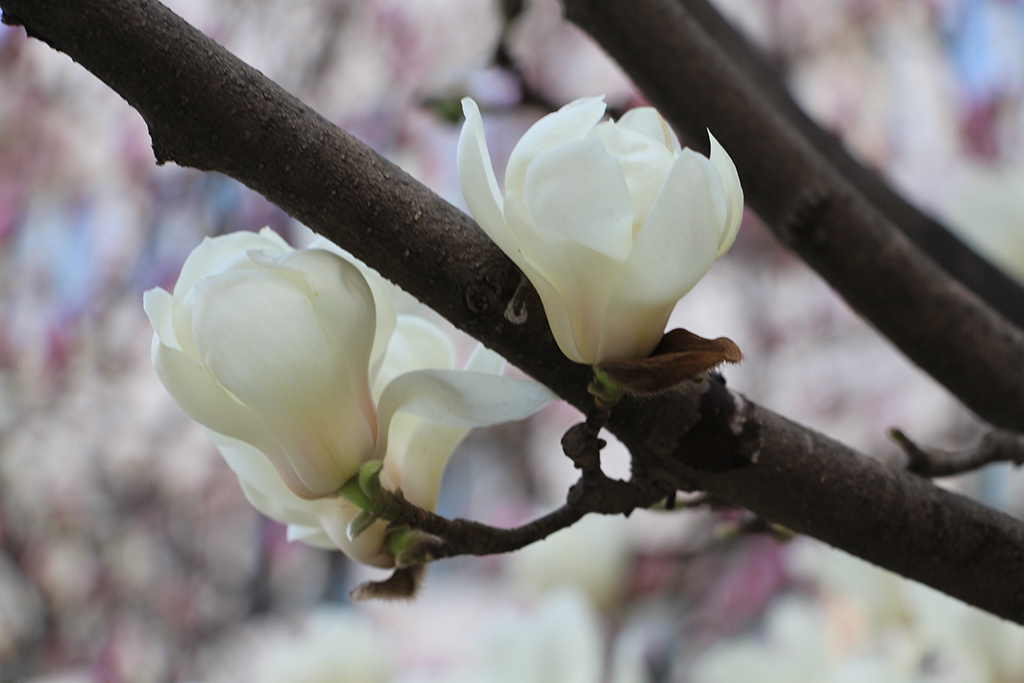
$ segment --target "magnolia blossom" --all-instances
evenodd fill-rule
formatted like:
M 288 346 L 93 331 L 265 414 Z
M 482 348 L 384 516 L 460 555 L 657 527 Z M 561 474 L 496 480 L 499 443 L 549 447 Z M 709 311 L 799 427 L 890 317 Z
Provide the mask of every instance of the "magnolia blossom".
M 491 163 L 479 107 L 469 98 L 462 100 L 466 119 L 458 144 L 458 174 L 466 204 L 482 228 L 523 271 L 540 294 L 553 335 L 563 352 L 575 362 L 590 364 L 644 358 L 657 346 L 674 305 L 732 245 L 741 220 L 743 200 L 736 168 L 720 144 L 711 136 L 711 159 L 681 147 L 673 131 L 652 107 L 632 109 L 618 121 L 601 121 L 606 110 L 602 97 L 579 99 L 535 122 L 513 149 L 506 168 L 504 194 L 500 192 Z
M 435 326 L 415 316 L 398 316 L 382 282 L 374 273 L 350 260 L 339 248 L 322 238 L 309 249 L 294 250 L 268 228 L 258 234 L 241 232 L 205 240 L 188 258 L 172 294 L 158 288 L 145 293 L 144 306 L 154 328 L 153 361 L 159 378 L 185 413 L 202 424 L 238 476 L 249 502 L 269 516 L 289 525 L 289 536 L 315 545 L 341 548 L 358 560 L 387 567 L 395 560 L 384 548 L 386 526 L 379 522 L 355 539 L 349 539 L 345 528 L 360 510 L 336 493 L 369 459 L 384 460 L 382 482 L 418 506 L 435 508 L 442 472 L 453 449 L 471 427 L 524 418 L 553 398 L 538 383 L 499 377 L 504 361 L 481 346 L 463 371 L 456 371 L 452 342 Z

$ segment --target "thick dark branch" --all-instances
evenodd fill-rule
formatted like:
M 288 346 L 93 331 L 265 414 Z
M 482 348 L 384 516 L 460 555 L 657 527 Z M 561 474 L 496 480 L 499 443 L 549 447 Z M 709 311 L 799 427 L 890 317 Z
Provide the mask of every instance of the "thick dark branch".
M 1008 370 L 1024 367 L 1024 334 L 930 261 L 880 212 L 778 113 L 754 82 L 737 67 L 678 0 L 639 0 L 629 3 L 611 3 L 595 0 L 563 0 L 569 17 L 601 43 L 675 127 L 692 140 L 701 139 L 709 127 L 735 160 L 748 202 L 777 236 L 819 272 L 853 307 L 913 360 L 986 420 L 999 427 L 1024 431 L 1024 374 Z
M 1024 464 L 1024 436 L 1012 431 L 1002 430 L 994 430 L 985 435 L 974 447 L 957 451 L 948 451 L 920 447 L 899 430 L 894 429 L 890 432 L 891 436 L 903 450 L 908 459 L 907 466 L 908 471 L 930 478 L 950 476 L 969 472 L 996 462 L 1009 462 L 1019 465 Z
M 675 0 L 686 8 L 709 36 L 726 52 L 733 63 L 746 74 L 749 80 L 775 108 L 775 112 L 784 118 L 849 182 L 921 249 L 924 253 L 1018 327 L 1024 329 L 1024 287 L 968 247 L 940 223 L 911 204 L 898 194 L 876 173 L 871 171 L 850 155 L 840 139 L 818 126 L 793 100 L 778 74 L 767 62 L 763 55 L 754 47 L 706 0 Z
M 8 22 L 15 16 L 31 31 L 86 66 L 134 105 L 146 117 L 159 158 L 225 173 L 245 182 L 315 230 L 329 236 L 584 411 L 591 407 L 590 369 L 567 361 L 554 343 L 535 293 L 527 286 L 516 296 L 522 277 L 471 220 L 180 20 L 164 7 L 150 0 L 0 0 Z M 1024 623 L 1024 598 L 1019 577 L 1024 574 L 1024 524 L 961 497 L 937 489 L 919 477 L 890 469 L 767 411 L 740 402 L 716 380 L 696 389 L 638 403 L 625 400 L 616 406 L 608 426 L 634 453 L 634 478 L 663 482 L 666 488 L 700 489 L 1000 615 Z M 942 317 L 957 316 L 953 310 L 936 312 Z M 513 301 L 516 315 L 505 315 Z M 780 175 L 774 165 L 765 172 Z

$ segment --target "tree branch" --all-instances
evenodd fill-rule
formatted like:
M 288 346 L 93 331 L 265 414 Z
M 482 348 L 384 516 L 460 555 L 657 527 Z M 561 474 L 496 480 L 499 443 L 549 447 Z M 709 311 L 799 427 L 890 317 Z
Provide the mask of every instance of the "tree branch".
M 736 67 L 742 70 L 751 84 L 756 86 L 778 114 L 815 148 L 819 154 L 929 257 L 1018 327 L 1024 329 L 1024 287 L 971 249 L 945 227 L 897 194 L 878 174 L 868 169 L 848 152 L 841 140 L 815 123 L 793 99 L 778 74 L 768 63 L 764 56 L 706 0 L 675 0 L 688 11 L 706 33 L 719 45 Z
M 999 427 L 1024 432 L 1024 375 L 1006 369 L 1024 367 L 1024 334 L 930 261 L 793 127 L 782 118 L 754 82 L 736 66 L 678 0 L 640 0 L 630 3 L 610 3 L 597 0 L 563 0 L 569 18 L 593 36 L 620 64 L 669 121 L 692 140 L 702 139 L 709 126 L 736 162 L 747 201 L 782 242 L 794 250 L 875 327 L 982 418 Z
M 585 412 L 591 405 L 589 368 L 569 362 L 556 347 L 535 292 L 526 285 L 517 297 L 523 277 L 470 219 L 218 46 L 153 0 L 0 0 L 7 22 L 21 21 L 29 32 L 70 55 L 124 96 L 147 120 L 158 159 L 222 172 L 245 182 L 298 219 L 342 245 Z M 633 452 L 635 476 L 671 489 L 702 490 L 1009 619 L 1024 623 L 1024 524 L 933 485 L 917 476 L 894 470 L 752 404 L 714 380 L 642 402 L 625 399 L 612 410 L 609 427 Z M 837 221 L 849 198 L 837 197 L 822 211 Z M 762 186 L 774 181 L 754 178 L 749 163 L 743 169 L 749 183 Z M 855 258 L 855 263 L 869 271 L 881 256 Z M 955 317 L 959 309 L 929 310 L 942 318 Z M 512 301 L 524 315 L 505 316 Z M 767 165 L 762 173 L 779 176 L 777 165 Z M 985 388 L 990 372 L 972 378 Z M 883 282 L 890 282 L 891 263 L 885 262 Z M 1017 338 L 1009 334 L 1002 343 L 1012 348 Z M 835 241 L 821 237 L 825 254 Z
M 1001 430 L 993 430 L 986 434 L 974 447 L 956 451 L 947 451 L 920 447 L 898 429 L 892 429 L 890 435 L 908 457 L 907 470 L 921 476 L 930 478 L 943 477 L 966 473 L 996 462 L 1009 462 L 1018 465 L 1024 464 L 1024 436 L 1011 431 Z

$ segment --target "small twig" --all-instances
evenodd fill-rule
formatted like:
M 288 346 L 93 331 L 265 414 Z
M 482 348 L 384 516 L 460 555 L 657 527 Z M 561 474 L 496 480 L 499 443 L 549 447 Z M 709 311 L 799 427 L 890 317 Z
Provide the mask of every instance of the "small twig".
M 519 527 L 504 529 L 461 518 L 449 519 L 413 505 L 400 496 L 386 491 L 382 494 L 389 497 L 387 513 L 383 517 L 396 526 L 402 526 L 421 531 L 436 537 L 436 541 L 423 544 L 418 550 L 426 561 L 462 555 L 485 555 L 511 552 L 543 539 L 555 532 L 571 525 L 590 512 L 605 514 L 626 514 L 639 507 L 646 507 L 664 497 L 664 492 L 655 491 L 645 484 L 610 479 L 601 474 L 601 478 L 582 477 L 570 491 L 570 502 L 545 515 Z
M 908 459 L 907 470 L 928 478 L 944 477 L 969 472 L 994 462 L 1011 462 L 1017 465 L 1024 464 L 1024 436 L 1008 430 L 993 430 L 986 434 L 974 447 L 955 451 L 948 451 L 920 447 L 912 441 L 899 429 L 891 429 L 889 435 L 905 453 Z

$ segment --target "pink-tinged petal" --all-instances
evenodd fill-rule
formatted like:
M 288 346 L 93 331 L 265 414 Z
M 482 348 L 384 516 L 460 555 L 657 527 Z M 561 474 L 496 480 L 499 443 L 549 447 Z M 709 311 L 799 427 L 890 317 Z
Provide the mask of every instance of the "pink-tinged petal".
M 734 163 L 721 145 L 709 130 L 708 133 L 711 145 L 711 153 L 710 160 L 718 172 L 723 184 L 726 196 L 727 212 L 717 254 L 718 259 L 727 252 L 734 242 L 742 220 L 744 199 L 739 177 Z
M 674 132 L 662 116 L 653 107 L 639 107 L 626 112 L 616 125 L 641 133 L 653 140 L 672 154 L 680 153 L 682 149 L 678 139 Z
M 677 301 L 704 276 L 716 259 L 719 235 L 719 219 L 725 215 L 723 190 L 709 181 L 716 172 L 708 159 L 690 150 L 685 150 L 677 159 L 635 242 L 632 250 L 612 288 L 606 314 L 599 356 L 600 362 L 640 358 L 650 353 L 661 337 L 669 314 Z
M 543 117 L 529 128 L 511 152 L 506 170 L 505 181 L 505 192 L 512 190 L 523 191 L 528 166 L 541 155 L 559 146 L 583 139 L 600 120 L 604 115 L 606 107 L 602 96 L 578 99 Z
M 315 495 L 327 495 L 337 490 L 373 452 L 374 431 L 364 412 L 363 379 L 352 377 L 345 357 L 339 357 L 336 342 L 329 338 L 306 293 L 291 283 L 269 273 L 255 270 L 230 272 L 206 278 L 197 284 L 193 331 L 200 360 L 221 385 L 258 416 L 281 445 L 281 449 L 302 485 Z M 372 318 L 365 323 L 372 330 Z

